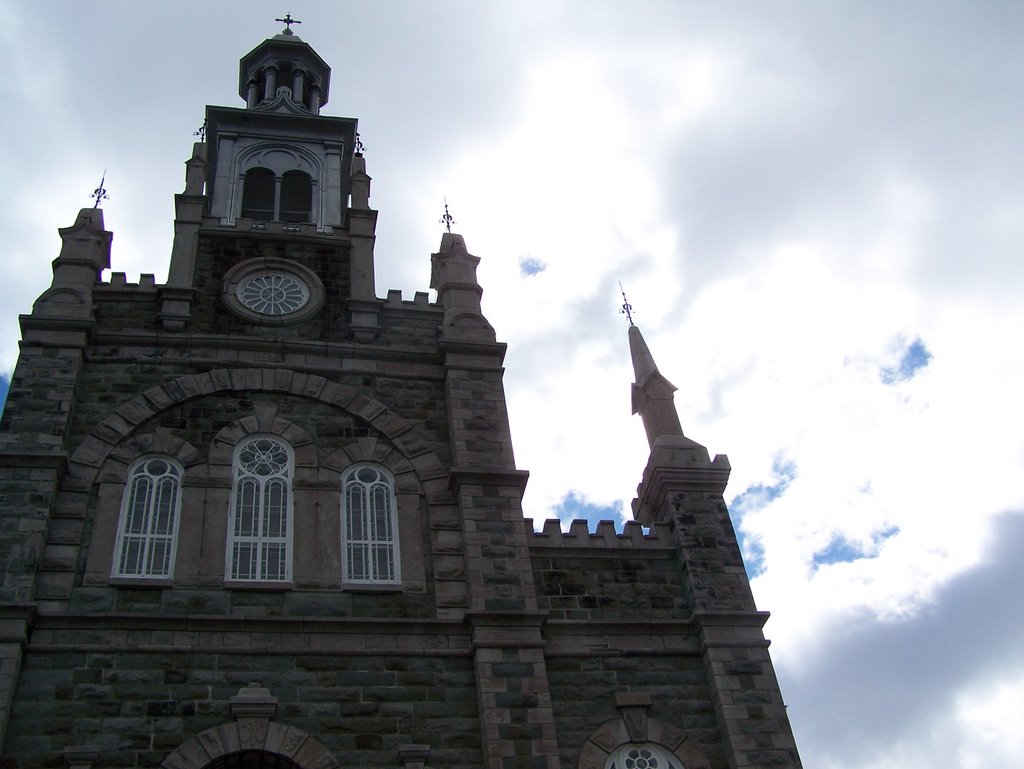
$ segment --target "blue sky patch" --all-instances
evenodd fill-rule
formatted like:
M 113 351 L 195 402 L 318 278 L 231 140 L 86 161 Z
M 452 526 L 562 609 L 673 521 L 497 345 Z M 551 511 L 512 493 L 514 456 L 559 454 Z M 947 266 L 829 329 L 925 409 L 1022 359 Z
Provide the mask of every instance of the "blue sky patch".
M 893 367 L 882 367 L 881 372 L 881 378 L 884 384 L 893 384 L 911 379 L 918 371 L 927 366 L 933 356 L 920 338 L 917 338 L 907 346 L 898 364 Z
M 616 522 L 617 529 L 621 528 L 622 508 L 620 503 L 604 506 L 589 503 L 584 496 L 573 490 L 568 492 L 554 508 L 558 517 L 563 523 L 578 519 L 587 519 L 590 531 L 595 531 L 598 522 L 605 520 L 611 520 Z
M 735 497 L 728 505 L 735 523 L 735 530 L 748 578 L 753 578 L 764 571 L 764 548 L 757 538 L 747 536 L 742 529 L 741 522 L 745 515 L 765 507 L 784 493 L 797 474 L 796 462 L 777 454 L 772 464 L 772 481 L 766 484 L 761 483 L 750 486 Z
M 766 484 L 761 483 L 750 486 L 734 498 L 729 505 L 730 510 L 735 518 L 739 519 L 748 513 L 761 509 L 766 506 L 772 501 L 782 495 L 796 476 L 796 463 L 792 460 L 778 456 L 773 460 L 772 471 L 773 482 Z
M 812 567 L 816 569 L 822 566 L 837 563 L 847 563 L 866 558 L 873 558 L 877 556 L 879 547 L 883 542 L 899 533 L 899 528 L 894 526 L 873 533 L 870 545 L 866 547 L 848 539 L 840 534 L 835 534 L 827 546 L 822 550 L 815 553 L 812 559 Z
M 5 404 L 10 382 L 8 377 L 5 375 L 0 375 L 0 414 L 2 414 L 4 405 Z
M 547 264 L 533 257 L 520 257 L 518 262 L 522 276 L 529 277 L 541 273 L 546 269 Z

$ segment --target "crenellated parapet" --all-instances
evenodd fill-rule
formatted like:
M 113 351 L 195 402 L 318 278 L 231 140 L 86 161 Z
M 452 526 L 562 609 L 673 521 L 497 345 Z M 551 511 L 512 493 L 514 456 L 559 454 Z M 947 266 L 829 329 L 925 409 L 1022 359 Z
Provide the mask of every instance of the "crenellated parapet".
M 437 307 L 431 305 L 429 301 L 429 295 L 427 292 L 415 291 L 413 300 L 404 300 L 401 289 L 388 289 L 386 297 L 386 302 L 388 306 L 395 307 L 419 307 L 426 308 Z
M 96 288 L 100 290 L 118 289 L 152 291 L 156 290 L 157 286 L 154 275 L 146 273 L 141 274 L 137 283 L 128 282 L 126 273 L 122 272 L 111 272 L 109 281 L 105 281 L 98 283 Z
M 612 549 L 624 549 L 642 547 L 653 547 L 660 548 L 671 547 L 673 543 L 670 524 L 658 523 L 651 527 L 645 527 L 636 521 L 627 521 L 619 532 L 614 521 L 604 520 L 598 523 L 595 531 L 591 532 L 587 521 L 582 519 L 572 520 L 567 531 L 563 531 L 561 522 L 557 519 L 549 519 L 544 522 L 542 531 L 534 531 L 528 539 L 529 547 L 535 548 Z

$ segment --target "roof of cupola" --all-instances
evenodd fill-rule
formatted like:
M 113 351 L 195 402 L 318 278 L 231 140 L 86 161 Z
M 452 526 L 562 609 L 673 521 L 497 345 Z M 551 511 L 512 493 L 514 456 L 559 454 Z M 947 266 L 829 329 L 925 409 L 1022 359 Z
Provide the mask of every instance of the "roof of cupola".
M 306 70 L 319 88 L 319 102 L 321 106 L 328 102 L 331 69 L 310 45 L 293 33 L 283 32 L 265 40 L 241 58 L 239 65 L 239 94 L 244 100 L 247 94 L 249 81 L 267 66 L 285 64 Z

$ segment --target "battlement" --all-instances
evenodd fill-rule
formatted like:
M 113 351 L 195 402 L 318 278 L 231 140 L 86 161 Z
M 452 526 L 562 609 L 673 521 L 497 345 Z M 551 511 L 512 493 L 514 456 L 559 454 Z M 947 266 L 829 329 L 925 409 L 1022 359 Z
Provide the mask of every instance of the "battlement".
M 108 288 L 114 288 L 152 290 L 156 289 L 155 275 L 151 274 L 141 274 L 138 283 L 128 283 L 125 272 L 111 272 L 109 282 L 100 282 L 97 287 Z
M 559 519 L 549 519 L 544 522 L 542 531 L 533 533 L 528 539 L 529 547 L 584 548 L 596 549 L 650 547 L 666 548 L 672 546 L 671 532 L 668 524 L 658 523 L 646 531 L 644 526 L 635 521 L 626 521 L 621 532 L 617 531 L 615 522 L 608 520 L 599 521 L 595 532 L 591 532 L 587 521 L 582 519 L 573 520 L 570 525 L 568 531 L 563 531 Z
M 419 308 L 428 309 L 434 307 L 429 301 L 429 292 L 415 291 L 413 300 L 403 300 L 402 289 L 390 289 L 387 291 L 386 304 L 389 306 L 399 306 L 405 308 L 415 307 Z

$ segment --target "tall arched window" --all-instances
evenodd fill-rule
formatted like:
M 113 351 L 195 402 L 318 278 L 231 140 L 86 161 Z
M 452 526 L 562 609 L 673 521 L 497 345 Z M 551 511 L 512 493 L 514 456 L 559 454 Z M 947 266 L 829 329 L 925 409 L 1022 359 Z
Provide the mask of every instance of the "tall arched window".
M 360 584 L 396 584 L 400 582 L 400 565 L 397 521 L 392 478 L 385 469 L 373 465 L 357 465 L 346 472 L 342 479 L 342 547 L 345 582 Z
M 275 212 L 276 184 L 274 171 L 266 168 L 256 167 L 248 170 L 245 174 L 243 183 L 242 204 L 241 216 L 261 221 L 270 221 L 275 219 Z
M 236 448 L 233 466 L 232 496 L 227 543 L 227 579 L 241 581 L 288 581 L 291 575 L 292 496 L 291 491 L 293 456 L 291 447 L 275 437 L 262 436 L 248 439 Z
M 312 182 L 309 174 L 296 170 L 286 172 L 282 175 L 281 182 L 280 221 L 291 223 L 309 223 L 311 219 L 312 199 Z
M 130 471 L 123 499 L 112 575 L 119 577 L 164 578 L 172 576 L 180 503 L 182 468 L 175 461 L 163 456 L 155 456 L 140 460 Z

